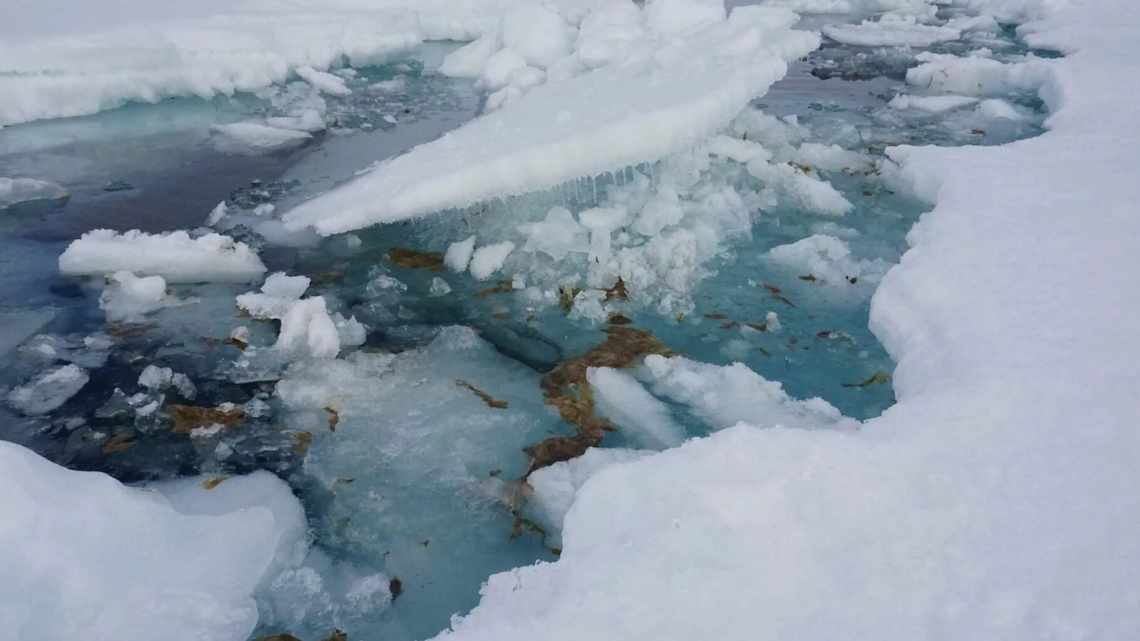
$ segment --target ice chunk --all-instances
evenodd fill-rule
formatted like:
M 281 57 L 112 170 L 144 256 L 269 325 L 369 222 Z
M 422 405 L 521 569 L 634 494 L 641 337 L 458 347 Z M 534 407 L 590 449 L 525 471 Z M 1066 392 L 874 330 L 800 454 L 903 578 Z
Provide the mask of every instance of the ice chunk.
M 245 244 L 219 234 L 208 234 L 193 239 L 183 230 L 161 234 L 150 234 L 136 230 L 120 233 L 112 230 L 102 229 L 85 233 L 81 238 L 71 243 L 59 259 L 60 272 L 67 275 L 101 275 L 127 271 L 137 274 L 162 276 L 167 282 L 247 282 L 256 279 L 265 272 L 265 267 L 255 252 Z
M 350 94 L 351 90 L 347 87 L 344 79 L 335 75 L 322 71 L 317 70 L 309 66 L 297 67 L 295 71 L 298 76 L 318 90 L 323 93 L 339 96 L 344 96 Z
M 212 128 L 223 137 L 219 142 L 219 147 L 225 151 L 257 154 L 275 152 L 294 148 L 309 142 L 313 138 L 309 132 L 272 126 L 258 122 L 248 121 L 223 125 L 216 125 Z
M 452 290 L 451 286 L 443 279 L 439 277 L 433 277 L 430 283 L 429 290 L 429 296 L 436 297 L 444 296 L 450 293 Z
M 535 471 L 528 477 L 527 484 L 534 490 L 526 505 L 526 514 L 544 528 L 547 536 L 547 544 L 561 548 L 561 531 L 566 514 L 571 510 L 576 492 L 591 478 L 602 470 L 610 466 L 640 459 L 652 454 L 653 450 L 644 450 L 613 448 L 590 448 L 581 456 L 565 461 L 558 462 Z
M 957 28 L 919 24 L 914 16 L 889 13 L 884 15 L 877 21 L 867 20 L 858 25 L 849 25 L 841 24 L 824 26 L 822 30 L 824 34 L 833 40 L 844 44 L 860 46 L 893 46 L 926 47 L 935 43 L 959 39 L 961 32 Z
M 78 392 L 89 382 L 90 376 L 86 370 L 74 364 L 69 364 L 52 369 L 24 384 L 13 388 L 8 394 L 7 400 L 12 407 L 27 415 L 40 415 L 49 413 L 57 409 Z
M 985 117 L 997 120 L 1002 120 L 1021 121 L 1027 118 L 1007 101 L 997 98 L 982 100 L 977 106 L 977 112 Z
M 285 548 L 303 551 L 305 522 L 300 506 L 286 484 L 266 472 L 228 479 L 211 490 L 203 489 L 201 477 L 145 489 L 127 488 L 104 474 L 67 471 L 16 445 L 0 441 L 0 483 L 4 488 L 5 527 L 0 528 L 0 554 L 6 575 L 0 593 L 10 638 L 62 641 L 84 636 L 102 639 L 153 638 L 211 641 L 242 641 L 250 636 L 259 618 L 252 594 L 265 575 L 295 558 Z
M 69 197 L 68 192 L 59 185 L 52 182 L 38 179 L 18 177 L 14 178 L 0 177 L 0 211 L 19 206 L 24 206 L 42 203 L 64 204 Z
M 647 392 L 641 384 L 628 372 L 610 368 L 588 368 L 587 377 L 600 413 L 620 427 L 628 439 L 647 449 L 663 449 L 679 445 L 685 438 L 684 430 L 673 418 L 667 406 Z
M 453 243 L 446 249 L 444 260 L 445 265 L 453 271 L 460 272 L 467 271 L 469 263 L 475 248 L 476 236 L 473 235 L 464 240 Z
M 505 241 L 499 243 L 483 246 L 475 250 L 471 258 L 469 269 L 472 276 L 478 280 L 486 280 L 501 268 L 515 247 L 514 243 L 510 241 Z
M 854 429 L 859 423 L 841 415 L 837 409 L 821 398 L 795 400 L 788 396 L 779 382 L 767 380 L 739 362 L 725 367 L 702 363 L 682 357 L 665 357 L 650 354 L 638 372 L 655 394 L 688 406 L 694 414 L 714 430 L 729 427 L 741 421 L 760 427 L 774 427 Z
M 969 96 L 950 95 L 932 96 L 918 96 L 899 94 L 887 104 L 892 108 L 901 110 L 914 109 L 931 113 L 940 113 L 977 103 L 979 99 Z
M 799 168 L 783 163 L 772 163 L 757 159 L 747 165 L 749 173 L 762 181 L 783 200 L 793 206 L 814 214 L 832 216 L 842 216 L 852 209 L 853 205 L 831 185 Z
M 726 20 L 682 37 L 659 43 L 654 54 L 605 66 L 562 81 L 552 81 L 534 88 L 517 101 L 396 158 L 383 162 L 367 173 L 284 214 L 290 228 L 314 226 L 320 234 L 330 234 L 467 205 L 480 200 L 553 187 L 565 181 L 655 159 L 697 143 L 727 124 L 752 99 L 785 74 L 787 60 L 804 55 L 819 43 L 815 34 L 788 29 L 797 18 L 787 11 L 741 6 Z
M 519 226 L 519 231 L 528 238 L 523 251 L 544 253 L 558 261 L 571 252 L 585 252 L 587 245 L 586 230 L 578 222 L 570 211 L 563 207 L 553 207 L 548 211 L 544 220 L 536 223 L 526 223 Z
M 100 296 L 99 305 L 104 311 L 109 322 L 134 321 L 149 313 L 167 306 L 169 302 L 166 292 L 166 280 L 161 276 L 138 277 L 128 271 L 119 271 L 109 276 L 105 287 Z
M 981 56 L 961 57 L 943 54 L 921 53 L 916 58 L 922 63 L 908 70 L 906 76 L 907 84 L 938 92 L 974 96 L 1000 96 L 1016 90 L 1037 90 L 1046 81 L 1047 65 L 1045 61 L 1031 58 L 1024 62 L 1007 63 Z
M 798 275 L 815 277 L 815 283 L 846 288 L 861 281 L 877 282 L 886 269 L 886 265 L 879 261 L 867 261 L 854 258 L 847 243 L 837 237 L 821 234 L 816 234 L 795 242 L 775 247 L 767 253 L 767 258 L 774 264 L 794 272 Z
M 310 285 L 310 279 L 305 276 L 289 276 L 283 272 L 276 272 L 267 277 L 261 288 L 261 292 L 248 292 L 237 296 L 236 300 L 238 307 L 256 318 L 277 319 L 282 318 L 292 306 L 304 293 Z

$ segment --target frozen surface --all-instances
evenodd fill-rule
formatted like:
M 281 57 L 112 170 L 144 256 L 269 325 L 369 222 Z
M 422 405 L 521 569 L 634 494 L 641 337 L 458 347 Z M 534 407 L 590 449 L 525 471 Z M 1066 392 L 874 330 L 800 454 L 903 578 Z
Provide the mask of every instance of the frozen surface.
M 786 61 L 809 52 L 818 42 L 814 34 L 789 30 L 795 14 L 749 7 L 735 10 L 728 19 L 675 38 L 645 38 L 634 55 L 562 81 L 551 81 L 532 89 L 521 98 L 436 140 L 374 167 L 368 173 L 287 213 L 285 219 L 292 227 L 314 226 L 321 234 L 331 234 L 468 205 L 484 199 L 546 189 L 575 178 L 594 175 L 663 156 L 696 143 L 728 123 L 753 97 L 761 94 L 786 72 Z
M 901 167 L 897 184 L 937 203 L 908 237 L 913 247 L 886 277 L 875 295 L 871 324 L 899 364 L 894 376 L 898 405 L 853 431 L 762 429 L 743 424 L 663 453 L 601 471 L 580 489 L 564 524 L 561 560 L 493 576 L 478 607 L 441 638 L 464 640 L 603 637 L 679 639 L 895 638 L 1118 639 L 1140 635 L 1133 578 L 1140 553 L 1140 503 L 1132 491 L 1140 445 L 1135 426 L 1140 348 L 1125 317 L 1136 311 L 1135 300 L 1120 297 L 1137 278 L 1137 184 L 1119 179 L 1119 168 L 1136 162 L 1135 104 L 1121 79 L 1135 74 L 1133 4 L 1112 1 L 1063 9 L 1051 3 L 970 3 L 1007 12 L 1014 4 L 1039 6 L 1042 20 L 1021 28 L 1031 44 L 1066 50 L 1070 57 L 1044 64 L 1051 131 L 1040 137 L 1000 147 L 907 147 L 889 151 Z M 1057 294 L 1080 291 L 1079 302 Z
M 258 256 L 249 246 L 226 236 L 212 233 L 193 238 L 186 232 L 179 231 L 162 234 L 149 234 L 135 230 L 121 233 L 110 230 L 96 230 L 87 233 L 70 244 L 59 260 L 60 272 L 69 275 L 103 275 L 127 270 L 138 275 L 162 276 L 169 282 L 246 282 L 257 279 L 266 269 Z
M 125 487 L 104 474 L 70 472 L 19 446 L 0 442 L 0 479 L 6 489 L 0 501 L 5 517 L 0 534 L 5 581 L 0 590 L 0 611 L 5 622 L 2 638 L 64 641 L 83 636 L 94 639 L 162 638 L 189 641 L 245 641 L 258 619 L 252 593 L 273 564 L 289 562 L 296 551 L 303 551 L 305 521 L 299 505 L 285 484 L 268 473 L 229 479 L 212 490 L 204 490 L 198 477 L 150 489 Z

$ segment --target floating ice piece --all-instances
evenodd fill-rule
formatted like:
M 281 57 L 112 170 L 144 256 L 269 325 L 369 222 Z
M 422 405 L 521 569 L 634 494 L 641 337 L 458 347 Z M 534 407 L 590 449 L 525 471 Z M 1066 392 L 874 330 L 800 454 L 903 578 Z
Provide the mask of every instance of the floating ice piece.
M 113 230 L 101 229 L 88 232 L 70 244 L 59 259 L 60 272 L 66 275 L 101 275 L 127 271 L 140 275 L 160 275 L 169 283 L 220 282 L 247 282 L 258 279 L 266 270 L 256 253 L 248 246 L 229 237 L 213 233 L 194 238 L 184 231 L 150 234 L 137 230 L 119 233 Z
M 878 281 L 888 266 L 881 261 L 871 261 L 854 258 L 847 243 L 837 237 L 821 234 L 816 234 L 795 242 L 775 247 L 766 254 L 767 259 L 774 264 L 788 270 L 794 271 L 798 275 L 814 277 L 819 284 L 844 288 L 849 288 L 853 281 L 868 284 Z
M 138 277 L 128 271 L 119 271 L 109 276 L 99 299 L 99 307 L 104 310 L 108 322 L 118 322 L 138 320 L 147 314 L 167 306 L 169 302 L 166 292 L 166 280 L 161 276 Z
M 313 226 L 324 235 L 412 217 L 489 198 L 549 188 L 568 180 L 654 159 L 699 142 L 729 122 L 754 97 L 761 94 L 786 72 L 786 61 L 805 54 L 819 44 L 815 34 L 788 29 L 798 18 L 788 11 L 741 6 L 725 21 L 660 45 L 652 55 L 606 66 L 572 78 L 535 87 L 517 101 L 396 158 L 381 163 L 367 173 L 284 214 L 289 227 Z
M 911 109 L 933 113 L 941 113 L 977 103 L 979 99 L 971 96 L 949 95 L 927 96 L 917 96 L 901 94 L 894 97 L 888 104 L 891 108 L 902 110 Z
M 494 244 L 480 247 L 474 251 L 470 260 L 469 271 L 476 280 L 486 280 L 501 268 L 507 258 L 515 248 L 515 244 L 509 240 Z
M 722 429 L 742 421 L 760 427 L 820 428 L 853 429 L 859 426 L 857 422 L 841 415 L 837 409 L 821 398 L 798 400 L 789 397 L 779 382 L 767 380 L 741 363 L 723 366 L 698 362 L 682 357 L 665 357 L 650 354 L 637 374 L 656 395 L 689 406 L 690 410 L 713 430 Z
M 328 312 L 324 297 L 318 296 L 295 301 L 281 318 L 281 328 L 275 347 L 280 350 L 295 353 L 305 352 L 315 358 L 335 358 L 341 348 L 337 327 Z
M 174 372 L 171 368 L 158 366 L 152 364 L 147 366 L 139 376 L 138 385 L 145 388 L 151 392 L 158 392 L 168 387 L 173 387 L 185 398 L 191 400 L 195 398 L 197 391 L 196 387 L 186 373 Z
M 0 177 L 0 211 L 16 207 L 22 205 L 26 206 L 38 203 L 63 204 L 68 200 L 69 196 L 68 192 L 58 184 L 48 181 L 22 177 L 11 178 L 7 177 Z
M 258 122 L 248 121 L 223 125 L 216 125 L 211 128 L 223 136 L 219 143 L 219 147 L 226 151 L 256 154 L 277 152 L 298 147 L 310 141 L 313 137 L 308 132 L 271 126 Z
M 541 526 L 546 534 L 546 543 L 554 547 L 562 547 L 561 532 L 566 514 L 571 510 L 576 492 L 593 476 L 611 466 L 640 459 L 653 454 L 653 450 L 644 450 L 617 448 L 590 448 L 581 456 L 565 461 L 558 462 L 535 471 L 528 477 L 527 484 L 534 490 L 526 505 L 526 514 Z
M 476 236 L 473 235 L 464 240 L 453 243 L 446 249 L 444 260 L 445 265 L 453 271 L 460 272 L 466 272 L 475 248 Z
M 977 106 L 976 111 L 983 116 L 991 119 L 1000 120 L 1024 121 L 1027 117 L 1016 109 L 1013 105 L 1006 101 L 998 98 L 982 100 Z
M 311 85 L 322 93 L 339 96 L 343 96 L 351 94 L 351 90 L 347 87 L 344 79 L 330 73 L 317 70 L 309 66 L 297 67 L 295 71 L 300 78 Z
M 9 393 L 7 399 L 12 407 L 27 415 L 42 415 L 57 409 L 78 392 L 89 382 L 90 376 L 86 370 L 74 364 L 68 364 L 45 372 L 27 383 L 13 388 Z
M 747 164 L 748 172 L 765 183 L 765 185 L 776 192 L 779 198 L 788 204 L 811 213 L 830 216 L 842 216 L 852 209 L 853 205 L 831 185 L 799 168 L 783 163 L 770 163 L 760 159 Z
M 908 70 L 905 78 L 908 84 L 937 92 L 975 96 L 1000 96 L 1015 91 L 1031 91 L 1041 88 L 1047 77 L 1048 62 L 1032 57 L 1023 62 L 1007 63 L 981 56 L 962 57 L 943 54 L 926 53 L 916 56 L 921 64 Z
M 248 292 L 237 296 L 236 301 L 238 307 L 255 318 L 272 319 L 280 319 L 286 314 L 288 310 L 304 293 L 310 285 L 310 279 L 305 276 L 289 276 L 283 272 L 276 272 L 267 277 L 261 288 L 261 292 Z
M 433 277 L 430 283 L 429 290 L 429 296 L 436 297 L 444 296 L 450 293 L 452 290 L 451 286 L 443 279 L 439 277 Z
M 911 15 L 922 18 L 933 18 L 937 8 L 930 0 L 765 0 L 769 6 L 788 8 L 800 13 L 809 14 L 872 14 L 884 12 L 890 12 L 902 15 Z
M 18 445 L 0 442 L 0 483 L 4 488 L 5 527 L 0 530 L 0 554 L 6 575 L 0 593 L 11 638 L 62 641 L 84 636 L 95 639 L 159 638 L 214 641 L 243 641 L 252 633 L 259 617 L 252 596 L 259 583 L 304 550 L 305 520 L 299 503 L 286 484 L 267 472 L 227 479 L 210 491 L 203 488 L 201 477 L 143 488 L 129 488 L 101 473 L 66 471 Z
M 685 431 L 673 418 L 669 408 L 661 401 L 655 398 L 629 373 L 618 369 L 601 367 L 587 369 L 587 378 L 600 414 L 614 422 L 628 439 L 647 449 L 663 449 L 680 445 L 685 439 Z
M 919 24 L 913 16 L 888 13 L 884 15 L 877 21 L 867 20 L 858 25 L 841 24 L 824 26 L 822 32 L 831 39 L 844 44 L 859 46 L 893 46 L 926 47 L 939 42 L 957 40 L 961 34 L 959 29 L 949 27 Z
M 228 207 L 225 201 L 220 201 L 211 211 L 203 224 L 208 227 L 214 227 L 220 223 L 225 218 L 228 213 Z

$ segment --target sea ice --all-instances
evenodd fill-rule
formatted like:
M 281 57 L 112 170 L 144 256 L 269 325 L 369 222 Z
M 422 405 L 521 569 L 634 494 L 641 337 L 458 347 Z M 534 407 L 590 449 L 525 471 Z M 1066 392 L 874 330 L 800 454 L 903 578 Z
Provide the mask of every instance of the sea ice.
M 128 271 L 118 271 L 108 276 L 107 281 L 99 300 L 99 305 L 104 311 L 109 322 L 137 321 L 147 314 L 162 308 L 170 302 L 166 292 L 166 280 L 161 276 L 138 277 Z
M 927 25 L 918 23 L 914 16 L 888 13 L 876 20 L 867 20 L 858 25 L 828 25 L 823 28 L 823 33 L 831 39 L 844 44 L 869 47 L 878 46 L 893 46 L 926 47 L 938 42 L 957 40 L 961 34 L 960 30 L 952 27 Z
M 284 214 L 289 227 L 313 226 L 324 235 L 417 216 L 452 207 L 463 207 L 484 199 L 550 188 L 571 179 L 659 158 L 700 141 L 728 123 L 755 96 L 761 94 L 786 72 L 786 61 L 805 54 L 818 44 L 815 34 L 788 29 L 797 18 L 788 11 L 739 6 L 723 21 L 674 39 L 654 40 L 646 53 L 568 78 L 535 87 L 516 101 L 394 159 L 384 161 L 365 174 Z M 607 96 L 602 101 L 584 96 Z
M 68 192 L 58 184 L 48 181 L 23 177 L 10 178 L 6 177 L 0 177 L 0 211 L 2 211 L 22 205 L 27 205 L 41 202 L 50 203 L 65 203 L 69 197 Z

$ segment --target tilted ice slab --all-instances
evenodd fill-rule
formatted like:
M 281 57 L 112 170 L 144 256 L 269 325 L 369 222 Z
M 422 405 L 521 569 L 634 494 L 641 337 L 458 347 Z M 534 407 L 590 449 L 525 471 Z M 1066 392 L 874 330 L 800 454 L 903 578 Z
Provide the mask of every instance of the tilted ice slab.
M 0 442 L 0 511 L 0 564 L 5 578 L 0 584 L 0 617 L 4 622 L 1 638 L 58 641 L 77 639 L 169 639 L 173 641 L 245 641 L 259 618 L 252 594 L 263 577 L 294 562 L 304 551 L 305 521 L 300 505 L 286 484 L 267 472 L 229 479 L 209 491 L 195 478 L 139 489 L 126 487 L 104 474 L 75 472 L 57 466 L 18 445 Z
M 657 50 L 562 81 L 538 86 L 517 101 L 403 155 L 381 163 L 363 175 L 286 213 L 285 220 L 291 228 L 310 226 L 325 235 L 418 216 L 443 209 L 466 206 L 482 200 L 549 188 L 578 177 L 594 175 L 658 158 L 697 143 L 727 124 L 754 97 L 762 94 L 786 73 L 786 61 L 804 55 L 818 45 L 818 35 L 788 29 L 798 18 L 786 10 L 745 7 L 734 10 L 727 20 L 666 43 Z
M 81 238 L 71 243 L 59 259 L 60 272 L 66 275 L 107 275 L 122 271 L 130 271 L 139 275 L 162 276 L 168 282 L 247 282 L 258 279 L 266 270 L 259 257 L 250 247 L 227 236 L 212 233 L 195 238 L 183 231 L 160 234 L 150 234 L 136 230 L 121 233 L 105 229 L 85 233 Z
M 894 376 L 898 404 L 857 431 L 770 429 L 741 425 L 645 459 L 606 467 L 582 486 L 565 518 L 561 559 L 493 576 L 483 591 L 482 604 L 441 637 L 454 641 L 606 638 L 675 640 L 894 639 L 1116 640 L 1140 637 L 1135 578 L 1140 568 L 1140 498 L 1132 490 L 1139 481 L 1140 433 L 1137 429 L 1140 344 L 1128 319 L 1140 312 L 1134 284 L 1140 279 L 1140 220 L 1134 214 L 1140 186 L 1120 172 L 1140 160 L 1137 104 L 1125 79 L 1137 73 L 1134 2 L 1109 0 L 1050 13 L 1044 22 L 1022 28 L 1030 43 L 1076 53 L 1051 63 L 1048 134 L 1002 147 L 892 149 L 892 158 L 903 165 L 898 184 L 938 203 L 909 235 L 913 249 L 888 273 L 874 299 L 871 324 L 899 364 Z

